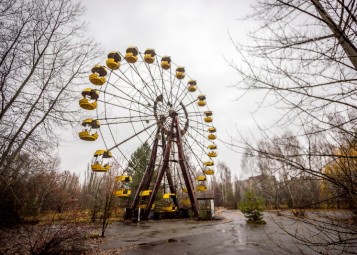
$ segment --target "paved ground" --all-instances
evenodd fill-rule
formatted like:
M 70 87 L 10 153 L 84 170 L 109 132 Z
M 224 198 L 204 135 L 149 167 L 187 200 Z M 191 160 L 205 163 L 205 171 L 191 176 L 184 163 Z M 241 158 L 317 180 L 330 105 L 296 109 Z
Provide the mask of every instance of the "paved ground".
M 293 254 L 315 254 L 303 246 L 295 244 L 295 240 L 280 229 L 273 221 L 283 221 L 284 225 L 292 230 L 298 226 L 284 217 L 278 217 L 274 214 L 265 214 L 266 225 L 260 226 L 254 226 L 246 224 L 244 216 L 238 211 L 222 211 L 223 220 L 206 222 L 200 222 L 189 220 L 175 220 L 153 221 L 137 223 L 114 223 L 107 231 L 108 238 L 100 245 L 100 250 L 106 250 L 111 254 L 119 254 L 116 252 L 121 251 L 120 254 L 132 255 L 143 254 L 171 254 L 169 255 L 183 254 L 187 255 L 196 254 L 216 255 L 217 254 L 233 254 L 252 255 L 259 254 L 263 255 L 278 254 L 288 254 L 285 249 L 289 250 Z

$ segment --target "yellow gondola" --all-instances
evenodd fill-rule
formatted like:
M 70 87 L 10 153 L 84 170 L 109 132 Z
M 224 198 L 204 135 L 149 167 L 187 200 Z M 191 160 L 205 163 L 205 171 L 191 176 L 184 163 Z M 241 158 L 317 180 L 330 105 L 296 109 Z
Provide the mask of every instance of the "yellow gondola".
M 213 151 L 210 151 L 207 155 L 210 157 L 217 157 L 217 152 Z
M 131 190 L 129 189 L 125 189 L 125 188 L 123 189 L 119 189 L 115 191 L 114 190 L 114 195 L 120 197 L 129 197 L 131 194 Z
M 201 94 L 202 95 L 198 95 L 197 99 L 198 97 L 198 103 L 197 101 L 198 106 L 202 107 L 206 105 L 206 101 L 204 100 L 206 100 L 206 96 Z
M 172 193 L 166 193 L 163 195 L 163 199 L 170 199 L 176 197 L 176 194 Z
M 100 124 L 98 120 L 89 119 L 85 119 L 82 123 L 82 125 L 84 128 L 85 129 L 78 133 L 80 134 L 79 135 L 80 139 L 87 141 L 94 141 L 98 138 L 98 134 L 97 132 L 93 133 L 92 134 L 91 129 L 98 129 L 100 126 Z
M 93 162 L 91 166 L 92 171 L 99 172 L 106 172 L 110 170 L 111 166 L 109 162 L 109 159 L 112 158 L 112 155 L 110 151 L 104 150 L 97 150 L 94 155 L 93 160 Z
M 213 133 L 217 132 L 216 131 L 216 128 L 214 127 L 209 127 L 208 130 L 208 132 Z
M 205 175 L 213 175 L 214 174 L 214 170 L 213 169 L 207 168 L 208 169 L 204 169 L 203 172 Z
M 123 175 L 121 176 L 116 176 L 115 179 L 116 182 L 120 182 L 127 183 L 132 182 L 132 178 L 131 176 Z
M 147 205 L 145 204 L 140 204 L 139 203 L 138 208 L 145 209 L 146 209 Z M 153 204 L 151 208 L 152 209 L 156 208 L 155 207 L 155 204 Z
M 176 198 L 176 194 L 172 193 L 165 193 L 163 196 L 163 203 L 160 209 L 164 212 L 173 212 L 177 210 L 177 208 L 176 206 L 172 204 L 172 200 L 170 199 Z
M 87 88 L 83 90 L 81 94 L 82 94 L 83 98 L 79 100 L 79 104 L 81 108 L 88 110 L 94 110 L 97 106 L 97 100 L 99 97 L 99 93 L 97 90 L 89 88 Z
M 206 176 L 202 175 L 198 176 L 196 178 L 197 181 L 206 181 Z
M 211 111 L 206 111 L 204 112 L 205 116 L 212 116 L 213 114 L 213 112 Z
M 197 88 L 196 84 L 197 85 L 195 80 L 191 80 L 188 82 L 188 86 L 187 88 L 189 92 L 195 92 Z
M 132 46 L 127 48 L 125 57 L 124 57 L 127 62 L 130 63 L 135 63 L 137 60 L 138 58 L 137 54 L 138 56 L 138 51 L 137 47 Z
M 213 166 L 214 164 L 214 162 L 212 161 L 211 161 L 204 162 L 204 165 L 207 166 Z
M 99 86 L 103 85 L 106 81 L 105 75 L 106 77 L 107 73 L 107 72 L 104 66 L 99 65 L 95 65 L 91 70 L 92 72 L 93 73 L 89 75 L 89 79 L 92 84 Z
M 175 77 L 176 75 L 176 78 L 180 80 L 184 78 L 185 76 L 185 68 L 183 67 L 177 67 Z
M 208 188 L 204 185 L 198 185 L 196 188 L 197 191 L 206 191 L 207 189 Z
M 117 52 L 110 52 L 107 57 L 109 58 L 106 60 L 106 64 L 108 68 L 112 70 L 116 70 L 120 68 L 121 65 L 120 60 L 121 62 L 121 57 L 119 53 Z
M 143 197 L 144 196 L 150 196 L 152 192 L 152 190 L 145 190 L 141 191 L 139 196 Z
M 210 123 L 214 120 L 213 119 L 211 116 L 206 116 L 208 117 L 204 117 L 204 122 L 209 123 Z
M 217 149 L 217 145 L 215 144 L 211 144 L 207 146 L 207 148 L 212 150 Z
M 213 120 L 212 115 L 213 115 L 212 111 L 206 111 L 204 112 L 205 116 L 204 121 L 207 123 L 211 123 Z M 211 129 L 207 130 L 210 131 L 210 130 Z
M 163 206 L 160 208 L 162 212 L 173 212 L 177 211 L 177 207 L 173 205 L 169 205 L 171 206 Z
M 161 60 L 161 66 L 164 70 L 168 70 L 171 66 L 171 58 L 168 56 L 163 56 Z
M 182 192 L 187 193 L 188 191 L 186 187 L 184 187 L 183 189 L 182 187 Z
M 209 140 L 215 140 L 217 137 L 215 134 L 211 133 L 207 136 Z
M 155 58 L 156 54 L 154 49 L 146 49 L 144 53 L 144 61 L 149 64 L 152 64 L 155 60 Z

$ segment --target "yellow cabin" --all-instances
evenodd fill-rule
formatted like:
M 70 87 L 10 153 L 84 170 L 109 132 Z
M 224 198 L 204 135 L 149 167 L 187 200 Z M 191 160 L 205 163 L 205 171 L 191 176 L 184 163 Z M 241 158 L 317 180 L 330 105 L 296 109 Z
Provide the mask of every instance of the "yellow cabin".
M 177 207 L 173 205 L 169 205 L 171 206 L 162 206 L 161 209 L 162 212 L 173 212 L 177 211 Z
M 172 193 L 166 193 L 163 195 L 163 199 L 168 199 L 176 197 L 176 194 Z
M 217 132 L 216 131 L 216 128 L 214 127 L 209 127 L 208 130 L 208 132 L 213 133 Z
M 208 117 L 204 117 L 204 122 L 209 123 L 210 123 L 214 120 L 213 119 L 211 116 L 206 116 Z
M 196 84 L 197 85 L 195 80 L 191 80 L 188 82 L 188 86 L 187 88 L 189 92 L 195 92 L 197 88 Z
M 145 190 L 141 191 L 139 196 L 143 197 L 146 196 L 150 196 L 152 192 L 152 190 Z
M 185 76 L 185 68 L 183 67 L 177 67 L 175 77 L 176 75 L 176 78 L 180 80 L 184 78 Z
M 149 64 L 152 64 L 155 60 L 155 58 L 156 54 L 154 49 L 146 49 L 144 53 L 144 61 Z
M 204 185 L 198 185 L 196 188 L 197 191 L 206 191 L 207 189 L 208 188 Z
M 120 65 L 121 58 L 120 54 L 117 52 L 110 52 L 107 57 L 106 64 L 108 68 L 112 70 L 116 70 L 119 69 L 121 64 Z
M 198 106 L 202 107 L 206 105 L 206 102 L 203 100 L 199 100 L 197 103 Z
M 207 146 L 207 148 L 213 150 L 217 149 L 217 145 L 215 144 L 211 144 Z
M 198 176 L 196 178 L 197 181 L 206 181 L 206 176 L 202 175 Z
M 119 189 L 115 191 L 114 190 L 114 195 L 120 197 L 129 197 L 131 194 L 131 190 L 129 189 Z
M 207 155 L 212 158 L 213 157 L 217 157 L 217 152 L 213 151 L 210 151 L 210 153 L 209 151 Z
M 204 112 L 205 116 L 212 116 L 213 114 L 213 112 L 211 111 L 206 111 Z
M 93 162 L 91 166 L 92 171 L 99 172 L 105 172 L 109 171 L 111 167 L 110 162 L 110 158 L 112 158 L 112 155 L 110 151 L 104 150 L 97 150 L 94 155 L 93 160 Z
M 99 86 L 103 85 L 106 81 L 105 75 L 106 77 L 107 73 L 107 72 L 104 66 L 99 65 L 95 65 L 91 70 L 92 72 L 93 73 L 89 75 L 89 79 L 92 84 L 95 85 Z
M 123 175 L 121 176 L 117 176 L 115 177 L 115 181 L 118 182 L 128 183 L 132 182 L 132 177 L 130 176 Z
M 162 206 L 160 207 L 161 211 L 166 212 L 173 212 L 177 210 L 177 207 L 172 204 L 172 199 L 175 198 L 176 198 L 176 194 L 172 193 L 165 193 L 163 196 Z
M 197 96 L 197 99 L 200 100 L 206 100 L 206 96 L 202 94 L 201 94 Z
M 214 164 L 214 162 L 212 161 L 211 161 L 204 162 L 204 165 L 207 166 L 213 166 Z
M 145 209 L 146 209 L 147 205 L 145 204 L 140 204 L 139 203 L 138 208 Z M 155 204 L 153 204 L 151 208 L 152 209 L 156 208 L 155 207 Z
M 161 60 L 161 66 L 164 70 L 168 70 L 171 66 L 171 58 L 168 56 L 163 56 Z
M 94 110 L 97 106 L 97 101 L 99 97 L 99 93 L 97 90 L 89 88 L 87 88 L 83 90 L 81 94 L 82 94 L 83 98 L 79 100 L 79 104 L 81 108 L 88 110 Z
M 203 172 L 205 175 L 213 175 L 214 174 L 214 170 L 213 169 L 207 168 L 208 169 L 204 169 Z
M 197 97 L 198 99 L 198 103 L 197 101 L 198 106 L 202 107 L 206 105 L 206 101 L 204 100 L 206 100 L 206 96 L 201 94 Z
M 125 60 L 129 63 L 135 63 L 137 61 L 138 57 L 137 54 L 138 56 L 138 51 L 137 47 L 135 47 L 131 46 L 133 47 L 128 47 L 126 51 Z
M 92 129 L 98 129 L 100 126 L 100 124 L 98 120 L 89 119 L 85 119 L 82 123 L 82 125 L 84 128 L 79 134 L 79 136 L 81 140 L 90 141 L 95 141 L 98 137 L 98 133 L 96 132 L 91 132 Z
M 215 134 L 211 133 L 207 136 L 209 140 L 215 140 L 217 138 Z

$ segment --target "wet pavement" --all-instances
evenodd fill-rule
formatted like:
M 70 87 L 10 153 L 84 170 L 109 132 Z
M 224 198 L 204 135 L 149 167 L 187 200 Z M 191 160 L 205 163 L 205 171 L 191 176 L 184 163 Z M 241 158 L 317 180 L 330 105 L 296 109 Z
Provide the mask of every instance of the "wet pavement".
M 263 255 L 278 254 L 289 254 L 285 251 L 288 250 L 294 254 L 313 254 L 311 250 L 307 250 L 306 247 L 295 244 L 295 240 L 278 227 L 274 221 L 284 221 L 285 226 L 288 227 L 290 223 L 287 219 L 284 219 L 273 214 L 265 214 L 266 225 L 256 226 L 247 224 L 244 217 L 240 211 L 221 211 L 223 220 L 209 221 L 177 220 L 170 220 L 154 221 L 135 223 L 114 223 L 111 227 L 107 229 L 107 238 L 100 246 L 100 250 L 117 251 L 121 251 L 120 254 L 131 255 L 144 254 L 171 254 L 169 255 L 183 254 L 187 255 L 196 254 L 214 255 L 219 254 L 233 254 L 252 255 L 259 254 Z M 291 223 L 291 228 L 296 226 Z

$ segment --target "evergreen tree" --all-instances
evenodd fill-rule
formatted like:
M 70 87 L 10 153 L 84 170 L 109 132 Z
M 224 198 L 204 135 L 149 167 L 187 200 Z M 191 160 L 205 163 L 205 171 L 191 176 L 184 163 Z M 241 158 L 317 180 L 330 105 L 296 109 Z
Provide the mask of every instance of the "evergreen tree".
M 247 219 L 247 223 L 258 224 L 266 224 L 266 223 L 263 219 L 263 214 L 262 212 L 264 208 L 264 202 L 263 198 L 256 196 L 256 195 L 253 190 L 248 189 L 245 193 L 244 196 L 243 201 L 240 202 L 238 207 L 242 212 Z
M 132 154 L 128 164 L 127 170 L 128 174 L 133 177 L 132 178 L 131 188 L 133 192 L 134 193 L 135 193 L 138 187 L 146 169 L 149 160 L 151 149 L 148 143 L 146 142 L 145 142 Z

